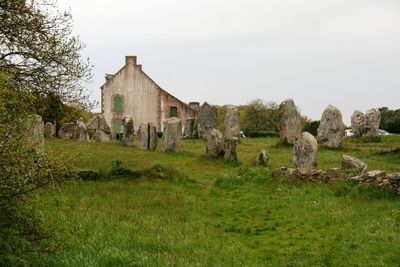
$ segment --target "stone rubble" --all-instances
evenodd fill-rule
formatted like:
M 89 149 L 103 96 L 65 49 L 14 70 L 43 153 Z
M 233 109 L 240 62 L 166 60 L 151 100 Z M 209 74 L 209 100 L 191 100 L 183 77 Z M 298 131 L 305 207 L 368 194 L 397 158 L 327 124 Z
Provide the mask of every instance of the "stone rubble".
M 331 168 L 326 171 L 309 168 L 290 168 L 282 167 L 273 171 L 272 176 L 272 180 L 278 180 L 285 177 L 289 182 L 298 181 L 302 181 L 319 182 L 324 181 L 328 183 L 331 183 L 342 180 L 346 180 L 370 185 L 387 189 L 399 195 L 400 195 L 400 173 L 388 174 L 384 171 L 376 170 L 367 171 L 368 166 L 364 163 L 355 158 L 343 155 L 342 165 L 344 163 L 341 169 L 339 168 Z M 347 172 L 350 170 L 358 170 L 359 173 L 355 175 L 351 172 Z
M 364 173 L 367 171 L 368 167 L 369 166 L 362 161 L 354 157 L 349 156 L 347 155 L 343 155 L 341 160 L 342 170 L 345 172 L 349 172 Z

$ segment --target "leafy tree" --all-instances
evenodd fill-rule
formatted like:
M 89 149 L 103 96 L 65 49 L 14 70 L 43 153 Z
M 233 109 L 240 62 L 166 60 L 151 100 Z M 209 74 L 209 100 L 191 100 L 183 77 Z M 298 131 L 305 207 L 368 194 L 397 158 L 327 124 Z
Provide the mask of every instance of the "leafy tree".
M 13 79 L 18 88 L 36 93 L 56 95 L 60 97 L 62 102 L 87 108 L 93 106 L 88 98 L 90 93 L 81 86 L 81 81 L 89 81 L 91 77 L 91 66 L 87 60 L 82 60 L 79 52 L 84 46 L 77 37 L 71 35 L 72 18 L 70 12 L 61 13 L 57 11 L 54 1 L 46 0 L 27 1 L 23 0 L 0 0 L 0 72 L 14 74 Z
M 35 207 L 31 203 L 32 192 L 69 177 L 74 177 L 69 164 L 58 164 L 54 159 L 50 159 L 47 155 L 36 150 L 30 145 L 31 123 L 31 109 L 34 98 L 28 93 L 14 88 L 6 75 L 0 73 L 0 191 L 0 266 L 20 265 L 24 264 L 24 256 L 26 252 L 41 251 L 50 251 L 51 247 L 46 241 L 52 234 L 52 229 L 45 227 L 40 218 L 35 211 Z
M 61 120 L 66 116 L 66 110 L 67 106 L 63 104 L 60 98 L 52 93 L 49 93 L 45 95 L 41 94 L 36 96 L 35 99 L 34 106 L 37 114 L 41 116 L 45 122 L 50 122 L 55 124 L 57 133 L 61 125 Z
M 386 107 L 381 107 L 383 108 L 379 108 L 381 115 L 381 117 L 380 128 L 388 131 L 392 133 L 400 133 L 400 109 L 395 110 L 391 110 Z
M 88 81 L 91 77 L 91 66 L 88 61 L 81 59 L 79 51 L 84 47 L 77 37 L 71 35 L 71 15 L 67 13 L 61 13 L 56 10 L 55 2 L 48 0 L 0 0 L 0 188 L 0 266 L 24 265 L 23 259 L 26 252 L 37 251 L 48 251 L 48 244 L 46 240 L 51 234 L 51 230 L 43 225 L 31 200 L 32 192 L 58 182 L 61 179 L 73 176 L 72 169 L 67 163 L 58 164 L 56 160 L 37 150 L 30 145 L 29 138 L 32 114 L 38 112 L 35 108 L 35 102 L 45 99 L 50 102 L 50 109 L 47 113 L 42 110 L 50 120 L 53 111 L 61 112 L 61 102 L 75 107 L 90 108 L 93 104 L 88 100 L 89 94 L 82 86 L 82 81 Z
M 221 131 L 223 132 L 225 129 L 224 121 L 225 119 L 226 109 L 226 105 L 221 106 L 217 105 L 216 104 L 217 112 L 217 123 L 216 128 Z
M 93 113 L 85 111 L 75 107 L 71 106 L 65 106 L 65 113 L 60 122 L 61 125 L 68 122 L 72 122 L 76 121 L 81 118 L 84 121 L 88 121 L 93 115 Z
M 271 102 L 267 103 L 260 99 L 257 99 L 250 102 L 246 107 L 244 112 L 244 116 L 242 116 L 241 121 L 242 129 L 245 131 L 277 131 L 278 110 L 278 106 L 275 102 Z
M 320 121 L 318 120 L 311 120 L 307 119 L 302 129 L 303 132 L 308 132 L 315 136 L 317 136 L 317 131 L 320 124 Z
M 43 117 L 44 122 L 50 122 L 56 125 L 56 134 L 64 123 L 68 122 L 72 122 L 77 120 L 81 117 L 84 121 L 88 121 L 93 115 L 91 112 L 85 111 L 77 107 L 66 105 L 62 102 L 60 98 L 52 93 L 49 93 L 45 95 L 41 94 L 35 97 L 35 104 L 34 102 L 35 112 Z

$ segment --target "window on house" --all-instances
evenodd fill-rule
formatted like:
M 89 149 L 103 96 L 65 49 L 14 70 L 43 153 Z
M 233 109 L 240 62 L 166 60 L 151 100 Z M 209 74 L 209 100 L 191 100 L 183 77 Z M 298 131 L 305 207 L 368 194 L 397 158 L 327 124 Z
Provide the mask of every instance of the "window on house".
M 114 107 L 113 109 L 115 113 L 121 113 L 122 111 L 122 97 L 120 96 L 115 96 L 114 99 Z
M 171 106 L 170 109 L 170 117 L 177 117 L 177 107 L 175 106 Z

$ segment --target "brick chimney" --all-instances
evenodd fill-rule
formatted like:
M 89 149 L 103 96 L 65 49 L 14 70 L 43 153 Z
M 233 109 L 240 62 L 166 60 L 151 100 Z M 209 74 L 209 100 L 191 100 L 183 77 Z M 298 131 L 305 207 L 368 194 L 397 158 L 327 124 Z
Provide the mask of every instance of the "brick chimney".
M 137 61 L 137 57 L 135 56 L 125 56 L 126 64 L 127 65 L 136 65 Z

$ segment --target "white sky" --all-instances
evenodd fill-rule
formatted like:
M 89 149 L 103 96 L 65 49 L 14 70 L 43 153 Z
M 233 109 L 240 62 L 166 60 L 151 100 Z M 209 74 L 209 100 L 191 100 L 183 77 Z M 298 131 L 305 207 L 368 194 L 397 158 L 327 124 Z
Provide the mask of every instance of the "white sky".
M 194 101 L 207 101 L 214 104 L 244 104 L 256 98 L 279 103 L 286 98 L 293 98 L 303 114 L 313 119 L 319 119 L 324 109 L 331 103 L 342 111 L 345 123 L 349 124 L 350 116 L 355 108 L 364 112 L 369 108 L 385 106 L 394 109 L 400 108 L 400 0 L 394 0 L 190 0 L 59 0 L 60 9 L 70 8 L 74 18 L 74 31 L 87 46 L 83 53 L 94 65 L 94 81 L 87 86 L 94 90 L 93 99 L 100 100 L 100 86 L 104 83 L 104 73 L 114 73 L 124 66 L 124 55 L 137 55 L 139 64 L 143 64 L 143 70 L 148 74 L 162 87 L 185 102 Z

